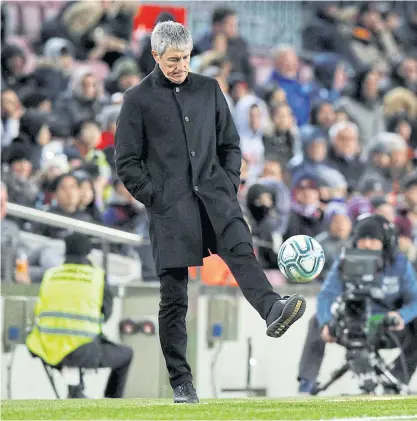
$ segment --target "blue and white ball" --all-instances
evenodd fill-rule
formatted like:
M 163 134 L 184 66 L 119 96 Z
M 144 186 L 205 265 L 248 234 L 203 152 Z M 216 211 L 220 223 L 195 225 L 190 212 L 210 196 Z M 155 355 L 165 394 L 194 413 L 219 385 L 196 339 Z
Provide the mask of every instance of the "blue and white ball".
M 286 240 L 281 246 L 278 253 L 278 265 L 280 270 L 288 280 L 298 283 L 305 283 L 311 281 L 319 276 L 324 266 L 325 260 L 325 256 L 321 245 L 314 239 L 305 235 L 296 235 L 298 236 L 293 236 Z

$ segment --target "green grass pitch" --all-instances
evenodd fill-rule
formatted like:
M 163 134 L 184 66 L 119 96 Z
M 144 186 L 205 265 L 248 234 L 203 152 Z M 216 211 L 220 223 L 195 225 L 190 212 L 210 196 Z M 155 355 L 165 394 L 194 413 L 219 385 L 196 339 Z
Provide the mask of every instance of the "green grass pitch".
M 394 398 L 384 397 L 359 397 L 291 399 L 239 399 L 203 400 L 200 405 L 189 405 L 173 404 L 171 400 L 137 399 L 128 399 L 114 400 L 104 399 L 82 400 L 9 400 L 2 401 L 1 408 L 1 420 L 8 420 L 227 420 L 318 420 L 352 418 L 368 418 L 377 417 L 381 419 L 394 420 L 417 419 L 417 397 L 404 397 Z

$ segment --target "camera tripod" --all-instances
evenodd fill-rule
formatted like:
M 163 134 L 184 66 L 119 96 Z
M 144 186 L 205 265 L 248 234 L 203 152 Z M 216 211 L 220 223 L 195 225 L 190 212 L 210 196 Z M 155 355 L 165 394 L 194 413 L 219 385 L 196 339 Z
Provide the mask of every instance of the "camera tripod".
M 357 349 L 347 349 L 346 363 L 332 374 L 329 380 L 321 385 L 316 385 L 311 392 L 312 396 L 326 390 L 326 389 L 350 370 L 359 378 L 359 388 L 366 394 L 377 394 L 375 389 L 380 385 L 394 394 L 408 394 L 408 386 L 397 379 L 391 372 L 389 368 L 377 350 L 370 350 L 365 348 Z

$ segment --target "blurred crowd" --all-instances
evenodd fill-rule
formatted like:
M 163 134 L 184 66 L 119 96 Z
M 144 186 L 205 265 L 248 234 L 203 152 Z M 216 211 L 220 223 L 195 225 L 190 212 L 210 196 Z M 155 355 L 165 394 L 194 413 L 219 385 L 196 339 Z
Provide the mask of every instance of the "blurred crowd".
M 239 199 L 257 245 L 258 258 L 265 269 L 277 269 L 277 252 L 283 240 L 293 235 L 304 234 L 316 237 L 325 250 L 327 260 L 324 274 L 349 237 L 353 221 L 362 213 L 380 213 L 398 226 L 400 249 L 417 265 L 417 98 L 417 7 L 415 2 L 326 2 L 305 2 L 307 20 L 303 24 L 301 52 L 290 45 L 278 45 L 271 51 L 256 51 L 239 33 L 238 17 L 233 9 L 222 6 L 214 9 L 205 34 L 193 34 L 195 45 L 190 65 L 192 71 L 216 78 L 226 98 L 241 138 L 242 160 Z M 116 123 L 124 91 L 137 83 L 154 69 L 149 33 L 139 38 L 133 36 L 133 22 L 138 3 L 121 1 L 74 1 L 63 3 L 56 16 L 43 22 L 37 39 L 24 40 L 2 31 L 1 73 L 2 249 L 2 259 L 14 259 L 24 245 L 19 245 L 18 232 L 24 230 L 54 238 L 63 238 L 65 230 L 24 222 L 7 217 L 6 198 L 11 202 L 148 236 L 145 207 L 133 199 L 115 175 L 113 159 Z M 118 247 L 115 252 L 141 257 L 145 279 L 155 277 L 149 248 Z M 162 12 L 154 23 L 175 18 L 167 12 Z M 30 283 L 38 280 L 14 275 L 16 282 Z M 8 5 L 2 2 L 2 22 L 7 21 Z M 40 265 L 38 252 L 30 264 Z M 2 279 L 9 278 L 3 272 L 10 265 L 2 264 Z

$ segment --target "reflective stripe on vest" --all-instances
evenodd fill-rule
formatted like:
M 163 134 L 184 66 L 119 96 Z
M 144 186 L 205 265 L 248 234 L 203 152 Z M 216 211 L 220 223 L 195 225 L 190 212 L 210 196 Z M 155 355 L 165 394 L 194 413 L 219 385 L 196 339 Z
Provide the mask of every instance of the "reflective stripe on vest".
M 50 365 L 55 365 L 61 362 L 64 357 L 86 343 L 91 342 L 101 331 L 101 326 L 103 319 L 101 312 L 104 289 L 104 270 L 87 265 L 65 264 L 55 268 L 49 269 L 45 274 L 41 285 L 38 305 L 36 311 L 36 324 L 34 329 L 28 337 L 27 342 L 28 348 Z

